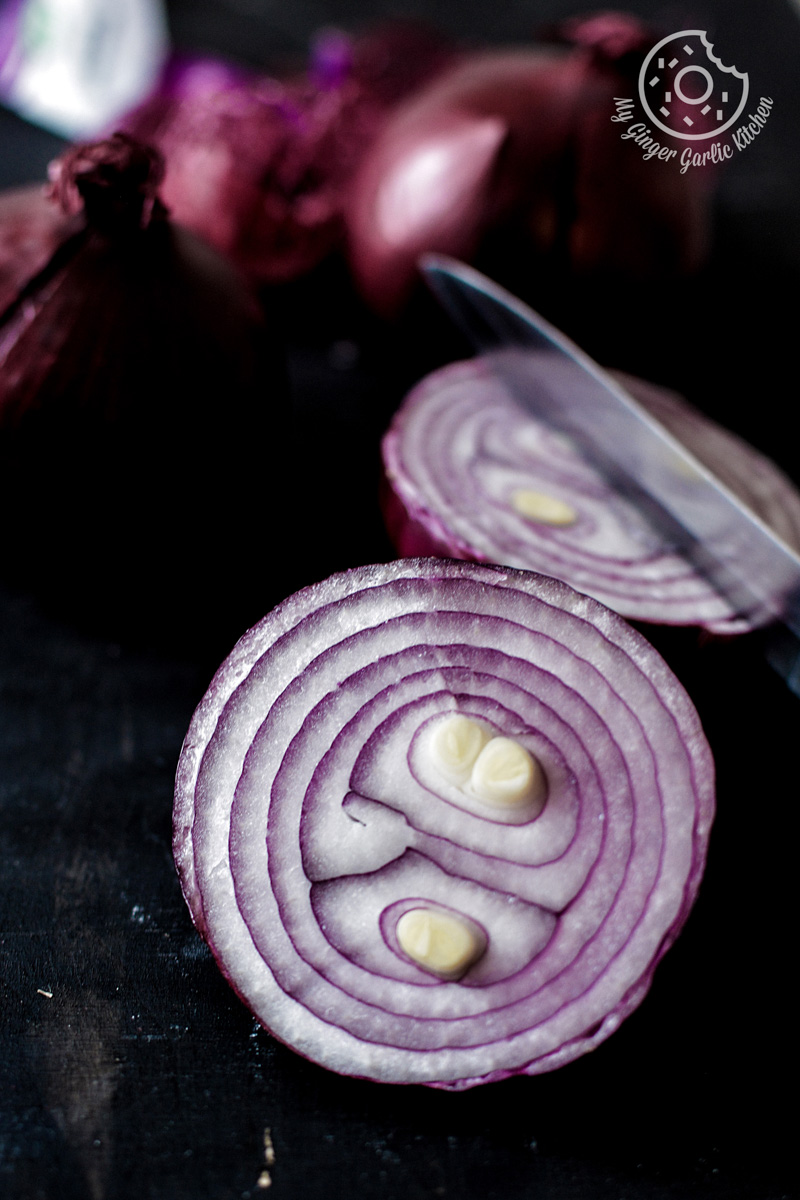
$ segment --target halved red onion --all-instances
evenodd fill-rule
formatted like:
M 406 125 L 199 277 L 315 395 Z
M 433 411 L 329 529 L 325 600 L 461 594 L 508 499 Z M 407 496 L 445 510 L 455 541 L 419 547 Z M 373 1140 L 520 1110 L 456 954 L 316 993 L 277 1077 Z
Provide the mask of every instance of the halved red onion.
M 650 526 L 630 501 L 620 497 L 565 436 L 548 429 L 522 410 L 492 368 L 490 358 L 479 358 L 447 366 L 424 379 L 406 398 L 383 441 L 384 513 L 393 542 L 402 555 L 432 554 L 530 569 L 560 578 L 630 619 L 670 625 L 696 625 L 723 635 L 747 632 L 752 622 L 734 612 L 727 600 Z M 626 375 L 618 377 L 639 401 L 785 539 L 800 549 L 800 495 L 773 463 L 737 437 L 709 420 L 676 394 Z
M 174 816 L 174 855 L 190 913 L 234 988 L 268 1030 L 297 1051 L 333 1071 L 380 1081 L 458 1088 L 558 1067 L 599 1045 L 644 998 L 657 963 L 686 920 L 702 874 L 713 810 L 713 762 L 696 713 L 684 690 L 655 650 L 617 615 L 556 580 L 524 572 L 432 558 L 362 568 L 337 575 L 290 597 L 243 637 L 218 672 L 191 722 L 178 767 Z

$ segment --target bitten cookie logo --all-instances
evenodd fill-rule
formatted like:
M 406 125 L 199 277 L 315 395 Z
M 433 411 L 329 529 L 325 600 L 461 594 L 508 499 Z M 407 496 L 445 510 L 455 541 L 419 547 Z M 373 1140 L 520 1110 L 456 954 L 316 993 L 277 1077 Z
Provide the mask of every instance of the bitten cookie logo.
M 650 51 L 643 63 L 638 80 L 639 101 L 648 121 L 635 121 L 637 105 L 632 98 L 615 97 L 616 112 L 611 116 L 611 121 L 631 123 L 620 136 L 638 146 L 646 160 L 675 161 L 683 174 L 691 168 L 719 162 L 732 157 L 735 150 L 744 150 L 764 128 L 774 101 L 764 95 L 748 106 L 749 75 L 733 65 L 725 65 L 708 39 L 706 31 L 684 30 L 661 39 Z M 670 146 L 669 138 L 700 145 L 679 147 Z M 660 140 L 653 127 L 668 135 L 668 141 Z
M 749 90 L 749 77 L 734 66 L 725 66 L 713 52 L 713 46 L 708 42 L 705 31 L 691 30 L 677 33 L 663 39 L 650 51 L 639 74 L 639 95 L 646 114 L 660 129 L 682 140 L 704 140 L 725 132 L 737 119 L 745 107 Z

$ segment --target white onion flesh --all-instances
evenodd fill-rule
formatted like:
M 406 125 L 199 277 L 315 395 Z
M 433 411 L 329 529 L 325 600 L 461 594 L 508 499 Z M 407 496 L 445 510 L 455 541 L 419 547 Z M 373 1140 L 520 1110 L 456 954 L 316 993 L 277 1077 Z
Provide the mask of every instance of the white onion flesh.
M 629 619 L 672 625 L 697 625 L 719 634 L 739 634 L 751 628 L 754 620 L 736 613 L 728 601 L 651 527 L 631 502 L 619 496 L 567 438 L 535 420 L 516 403 L 486 357 L 447 366 L 424 379 L 405 399 L 382 443 L 386 488 L 384 508 L 390 533 L 401 554 L 429 554 L 502 564 L 552 575 L 591 595 Z M 800 495 L 774 464 L 730 432 L 713 423 L 674 393 L 625 375 L 617 375 L 630 393 L 791 545 L 800 548 Z
M 538 1073 L 568 1062 L 603 1041 L 646 994 L 655 965 L 684 922 L 702 874 L 713 807 L 713 762 L 697 716 L 682 687 L 653 648 L 617 615 L 551 578 L 472 564 L 422 558 L 346 572 L 291 596 L 242 638 L 216 675 L 187 732 L 176 780 L 174 852 L 187 904 L 227 978 L 265 1027 L 301 1054 L 337 1072 L 376 1080 L 460 1088 L 518 1073 Z M 463 714 L 493 735 L 519 741 L 545 774 L 546 800 L 520 812 L 463 802 L 464 784 L 426 771 L 426 740 L 433 721 Z M 468 965 L 459 978 L 444 978 L 405 953 L 396 932 L 405 913 L 426 908 L 464 926 L 474 942 L 452 952 Z M 408 945 L 426 954 L 425 930 L 408 918 L 400 927 Z

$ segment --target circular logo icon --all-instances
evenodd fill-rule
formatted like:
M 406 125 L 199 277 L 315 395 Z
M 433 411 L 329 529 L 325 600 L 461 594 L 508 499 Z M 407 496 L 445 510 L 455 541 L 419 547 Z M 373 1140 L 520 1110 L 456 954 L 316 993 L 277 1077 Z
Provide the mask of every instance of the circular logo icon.
M 664 38 L 654 46 L 645 59 L 639 75 L 639 96 L 646 114 L 661 130 L 684 140 L 702 140 L 720 134 L 736 121 L 746 104 L 749 88 L 749 77 L 732 66 L 725 66 L 713 53 L 713 45 L 708 42 L 705 30 L 684 30 Z

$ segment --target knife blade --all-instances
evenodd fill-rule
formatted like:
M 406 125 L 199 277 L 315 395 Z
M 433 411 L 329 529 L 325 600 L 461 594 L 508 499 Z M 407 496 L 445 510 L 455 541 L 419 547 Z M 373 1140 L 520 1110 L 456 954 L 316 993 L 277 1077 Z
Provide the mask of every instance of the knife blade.
M 478 351 L 486 355 L 516 401 L 532 416 L 569 436 L 616 490 L 633 502 L 667 546 L 685 556 L 727 600 L 735 611 L 756 625 L 770 625 L 776 635 L 770 639 L 766 656 L 796 694 L 800 695 L 800 557 L 703 464 L 644 409 L 622 386 L 573 342 L 523 302 L 473 268 L 442 254 L 426 254 L 419 260 L 422 274 L 435 296 Z

